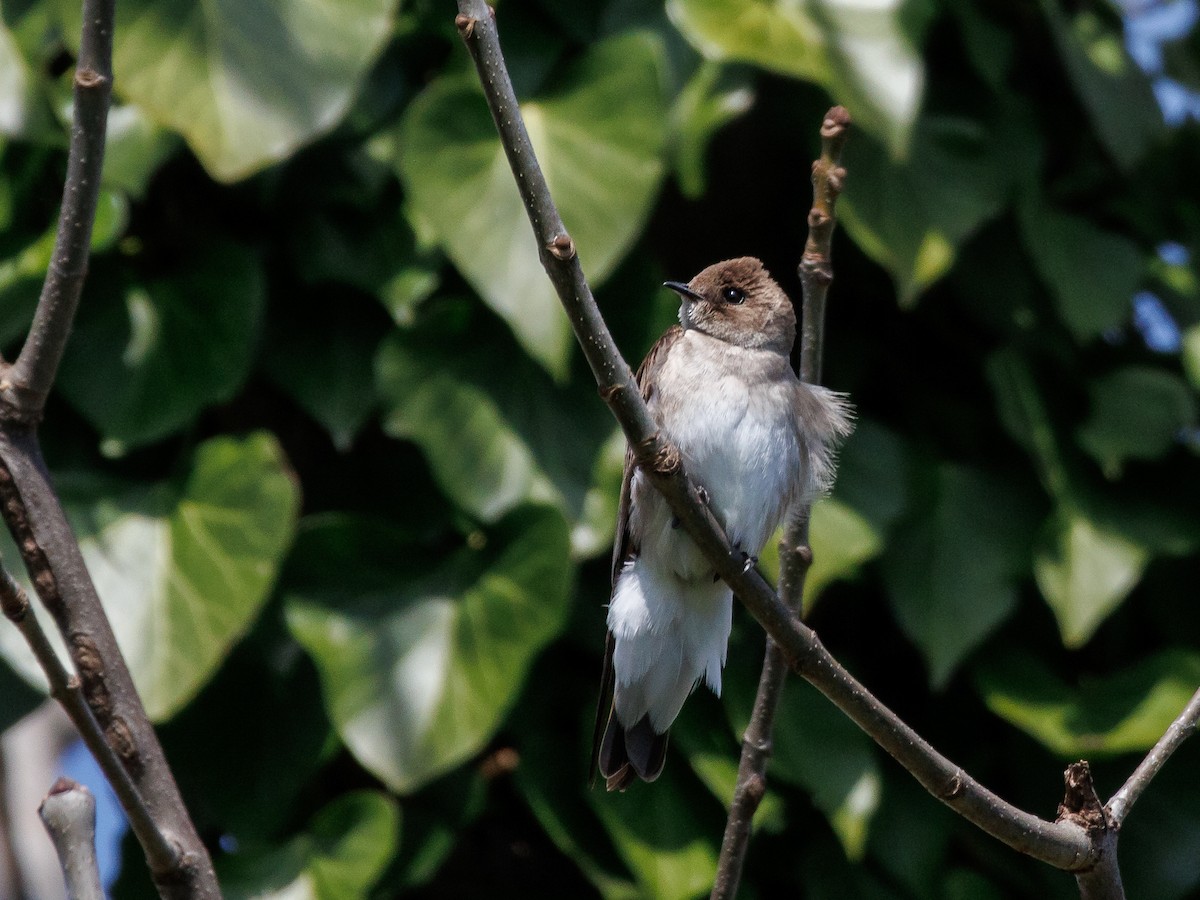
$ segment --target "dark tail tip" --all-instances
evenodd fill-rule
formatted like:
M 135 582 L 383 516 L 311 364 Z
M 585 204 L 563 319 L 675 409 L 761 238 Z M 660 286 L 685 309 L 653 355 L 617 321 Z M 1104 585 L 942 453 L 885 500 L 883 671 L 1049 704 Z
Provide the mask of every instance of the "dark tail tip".
M 652 782 L 660 776 L 665 762 L 669 731 L 659 734 L 653 728 L 647 715 L 643 716 L 632 728 L 624 728 L 616 718 L 615 709 L 609 715 L 598 756 L 598 767 L 609 791 L 626 789 L 637 777 L 647 782 Z

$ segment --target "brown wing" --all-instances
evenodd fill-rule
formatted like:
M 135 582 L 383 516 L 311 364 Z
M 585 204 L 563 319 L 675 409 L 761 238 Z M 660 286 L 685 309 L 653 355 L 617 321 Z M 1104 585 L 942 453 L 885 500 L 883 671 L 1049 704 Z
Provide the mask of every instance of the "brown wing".
M 612 658 L 614 640 L 611 634 L 607 632 L 600 693 L 598 701 L 594 729 L 589 781 L 594 782 L 605 734 L 610 725 L 620 727 L 612 714 L 612 701 L 614 682 Z M 638 549 L 630 546 L 628 528 L 631 497 L 631 484 L 634 465 L 633 451 L 627 447 L 617 516 L 611 575 L 611 583 L 614 588 L 624 561 Z M 683 333 L 681 325 L 674 325 L 665 332 L 651 348 L 637 370 L 636 378 L 644 400 L 649 403 L 657 374 L 669 349 Z
M 629 546 L 628 525 L 631 496 L 631 483 L 634 467 L 633 449 L 627 447 L 616 524 L 616 531 L 612 561 L 611 581 L 614 588 L 623 563 L 636 549 Z M 683 328 L 677 324 L 668 329 L 651 348 L 637 370 L 636 377 L 643 398 L 648 404 L 653 393 L 653 386 L 657 381 L 657 375 L 670 348 L 683 334 Z

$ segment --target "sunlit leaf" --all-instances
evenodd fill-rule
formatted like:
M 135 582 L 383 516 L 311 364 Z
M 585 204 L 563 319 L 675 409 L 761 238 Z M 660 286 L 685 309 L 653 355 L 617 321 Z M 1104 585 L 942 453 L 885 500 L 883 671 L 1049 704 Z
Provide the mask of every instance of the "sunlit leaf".
M 582 380 L 567 386 L 557 385 L 510 341 L 494 333 L 494 319 L 476 314 L 459 317 L 462 308 L 448 303 L 412 331 L 394 333 L 384 342 L 377 360 L 377 379 L 385 408 L 384 427 L 388 433 L 414 441 L 422 449 L 442 491 L 461 508 L 484 521 L 494 521 L 527 499 L 557 504 L 572 522 L 591 523 L 580 536 L 579 552 L 596 552 L 611 535 L 611 517 L 603 512 L 619 490 L 618 445 L 608 444 L 608 465 L 597 469 L 597 452 L 614 431 L 610 413 L 598 402 L 592 385 Z M 604 490 L 604 498 L 594 496 L 594 490 Z M 592 487 L 598 477 L 604 484 Z
M 298 148 L 334 127 L 347 112 L 367 71 L 389 37 L 397 0 L 216 0 L 198 5 L 187 0 L 125 0 L 116 6 L 114 62 L 116 93 L 141 107 L 154 121 L 181 133 L 209 172 L 220 181 L 236 181 L 288 156 Z M 79 33 L 78 8 L 62 7 L 73 19 L 64 30 L 75 41 Z
M 1183 650 L 1167 650 L 1147 658 L 1117 674 L 1083 680 L 1076 686 L 1067 685 L 1041 662 L 1021 654 L 1007 654 L 981 668 L 975 680 L 986 703 L 993 712 L 1036 739 L 1061 758 L 1095 757 L 1146 750 L 1155 744 L 1200 686 L 1200 654 Z
M 1195 325 L 1185 331 L 1183 337 L 1182 356 L 1184 368 L 1191 384 L 1196 390 L 1200 392 L 1200 325 Z
M 515 184 L 475 78 L 445 77 L 434 82 L 410 107 L 402 124 L 398 165 L 415 217 L 434 234 L 444 250 L 475 290 L 511 327 L 524 349 L 560 380 L 565 374 L 571 344 L 570 329 L 539 260 L 539 252 Z M 522 113 L 545 177 L 593 288 L 603 281 L 629 249 L 646 220 L 663 173 L 667 113 L 663 91 L 659 44 L 646 34 L 627 34 L 595 45 L 554 83 L 553 92 L 522 103 Z
M 866 3 L 856 0 L 802 0 L 796 3 L 779 0 L 669 0 L 667 7 L 670 17 L 683 34 L 706 58 L 744 61 L 821 85 L 838 101 L 852 109 L 856 120 L 883 140 L 896 156 L 905 153 L 924 87 L 924 67 L 917 49 L 919 34 L 909 33 L 914 20 L 908 17 L 908 5 L 900 0 Z
M 846 147 L 847 188 L 838 208 L 839 215 L 857 244 L 891 273 L 901 305 L 911 305 L 923 292 L 951 269 L 960 246 L 982 225 L 999 214 L 1010 201 L 1019 186 L 1035 169 L 1040 150 L 1036 132 L 1026 112 L 1011 104 L 984 109 L 973 115 L 925 115 L 917 124 L 909 161 L 897 162 L 867 136 L 857 135 Z
M 733 79 L 727 76 L 725 67 L 713 62 L 706 62 L 700 67 L 680 93 L 672 109 L 675 137 L 673 143 L 674 167 L 682 193 L 689 198 L 699 198 L 705 191 L 705 155 L 712 137 L 723 126 L 747 111 L 753 103 L 754 94 L 746 79 Z
M 515 699 L 533 657 L 562 627 L 571 572 L 567 528 L 560 515 L 547 507 L 524 507 L 472 539 L 469 546 L 436 563 L 421 558 L 419 547 L 403 554 L 404 537 L 382 523 L 336 518 L 314 524 L 300 537 L 285 585 L 288 626 L 318 665 L 326 707 L 342 739 L 364 766 L 396 791 L 409 792 L 479 752 Z
M 204 685 L 257 615 L 268 594 L 292 534 L 299 496 L 275 439 L 261 432 L 243 439 L 215 438 L 200 446 L 183 483 L 139 486 L 100 481 L 93 476 L 55 478 L 91 574 L 148 714 L 155 720 L 168 719 Z M 15 629 L 0 629 L 0 651 L 31 683 L 41 683 L 41 672 Z M 10 546 L 3 552 L 6 561 L 18 558 Z
M 1077 648 L 1087 642 L 1100 624 L 1118 607 L 1141 578 L 1149 557 L 1145 548 L 1123 536 L 1104 529 L 1079 512 L 1067 508 L 1055 513 L 1045 528 L 1034 559 L 1034 573 L 1041 591 L 1057 620 L 1064 645 Z
M 396 850 L 400 824 L 400 810 L 395 800 L 380 792 L 358 791 L 341 795 L 317 814 L 304 832 L 283 846 L 267 850 L 244 849 L 225 860 L 220 872 L 223 894 L 232 900 L 365 900 Z

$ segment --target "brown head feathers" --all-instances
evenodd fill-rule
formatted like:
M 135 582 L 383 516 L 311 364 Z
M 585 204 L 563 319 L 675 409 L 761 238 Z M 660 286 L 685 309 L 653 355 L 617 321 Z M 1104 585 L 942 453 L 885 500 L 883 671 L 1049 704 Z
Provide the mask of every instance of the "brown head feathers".
M 795 338 L 796 320 L 791 301 L 757 258 L 742 257 L 717 263 L 704 269 L 686 285 L 668 282 L 667 286 L 679 292 L 682 298 L 680 321 L 685 329 L 693 329 L 738 346 L 789 354 Z

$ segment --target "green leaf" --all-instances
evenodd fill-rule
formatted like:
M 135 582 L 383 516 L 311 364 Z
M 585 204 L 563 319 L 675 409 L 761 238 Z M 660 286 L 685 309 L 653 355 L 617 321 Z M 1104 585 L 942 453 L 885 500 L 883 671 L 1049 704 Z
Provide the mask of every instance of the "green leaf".
M 263 276 L 256 256 L 230 243 L 212 246 L 173 277 L 134 282 L 123 279 L 93 279 L 89 303 L 82 304 L 57 384 L 64 395 L 102 434 L 107 454 L 120 455 L 130 447 L 158 440 L 187 426 L 206 406 L 230 399 L 243 383 L 252 364 L 264 302 Z
M 890 528 L 904 512 L 909 499 L 912 466 L 906 446 L 893 432 L 869 420 L 858 422 L 855 431 L 840 454 L 837 479 L 832 497 L 819 502 L 813 507 L 810 533 L 813 561 L 806 579 L 804 594 L 804 615 L 810 614 L 825 588 L 832 582 L 855 575 L 864 564 L 880 554 Z
M 337 450 L 346 452 L 377 404 L 374 373 L 374 357 L 387 326 L 387 320 L 374 305 L 349 299 L 338 301 L 339 313 L 317 329 L 293 315 L 273 324 L 268 335 L 268 348 L 262 362 L 263 367 L 275 383 L 327 430 Z
M 0 135 L 22 139 L 55 138 L 61 135 L 61 130 L 54 116 L 47 93 L 40 84 L 38 76 L 25 57 L 16 34 L 0 20 Z
M 352 519 L 329 519 L 313 525 L 300 537 L 285 584 L 288 626 L 318 666 L 326 706 L 340 736 L 362 765 L 398 792 L 412 791 L 481 750 L 515 699 L 534 656 L 562 628 L 571 574 L 567 528 L 559 513 L 546 507 L 525 507 L 510 514 L 493 529 L 472 535 L 468 546 L 435 565 L 423 558 L 429 550 L 415 546 L 405 555 L 403 538 L 384 524 Z
M 688 900 L 710 890 L 716 870 L 721 822 L 720 808 L 696 782 L 686 766 L 668 765 L 654 785 L 642 786 L 620 793 L 590 792 L 589 798 L 621 857 L 635 877 L 639 896 L 648 900 Z
M 916 499 L 912 515 L 898 528 L 883 557 L 884 576 L 892 605 L 904 631 L 917 645 L 929 666 L 931 686 L 943 687 L 963 659 L 1015 610 L 1017 599 L 1016 582 L 1029 568 L 1030 511 L 1011 485 L 981 471 L 943 463 L 933 471 L 925 495 Z
M 739 60 L 815 83 L 854 112 L 856 120 L 886 143 L 895 156 L 904 155 L 920 102 L 924 83 L 924 67 L 917 49 L 919 35 L 909 34 L 907 11 L 913 4 L 892 0 L 866 5 L 848 0 L 668 0 L 667 9 L 671 19 L 689 41 L 708 59 Z
M 151 119 L 182 134 L 211 175 L 221 181 L 236 181 L 291 155 L 296 149 L 333 128 L 347 112 L 366 73 L 390 35 L 397 0 L 214 0 L 200 5 L 187 0 L 128 0 L 117 5 L 113 69 L 121 74 L 115 85 L 119 95 L 142 108 Z M 64 27 L 68 35 L 79 35 L 77 6 Z
M 282 847 L 258 852 L 244 850 L 224 860 L 219 873 L 224 895 L 233 900 L 365 900 L 395 852 L 400 830 L 400 810 L 395 800 L 379 792 L 357 791 L 341 795 L 317 814 L 304 832 Z
M 1127 319 L 1130 314 L 1132 297 L 1144 275 L 1145 263 L 1137 246 L 1124 237 L 1100 229 L 1090 220 L 1057 211 L 1028 193 L 1018 207 L 1019 219 L 1025 243 L 1039 274 L 1052 291 L 1060 317 L 1078 341 L 1084 342 Z
M 181 144 L 175 134 L 155 124 L 140 107 L 130 104 L 114 104 L 109 111 L 102 180 L 106 186 L 118 189 L 135 199 L 142 199 L 156 170 Z
M 899 302 L 906 307 L 951 269 L 959 248 L 986 222 L 999 214 L 1009 203 L 1018 186 L 1031 177 L 1040 156 L 1040 141 L 1027 112 L 1012 104 L 983 109 L 978 115 L 925 115 L 917 124 L 908 161 L 901 163 L 889 157 L 881 145 L 859 135 L 846 146 L 846 167 L 850 174 L 838 211 L 847 229 L 864 251 L 888 270 L 896 284 Z
M 556 385 L 512 343 L 495 334 L 493 321 L 467 309 L 467 322 L 454 321 L 463 306 L 447 303 L 415 330 L 392 334 L 381 348 L 376 367 L 380 393 L 385 405 L 384 429 L 393 436 L 407 438 L 420 446 L 442 491 L 460 508 L 489 523 L 525 501 L 553 502 L 573 521 L 592 525 L 581 537 L 580 552 L 598 547 L 597 527 L 604 514 L 592 486 L 598 477 L 606 491 L 611 484 L 612 465 L 595 470 L 598 450 L 614 431 L 610 414 L 596 399 L 592 384 L 581 379 L 567 386 Z
M 1141 578 L 1150 556 L 1145 548 L 1123 536 L 1103 528 L 1082 513 L 1065 506 L 1055 513 L 1044 528 L 1034 559 L 1034 573 L 1039 587 L 1057 620 L 1064 645 L 1068 647 L 1080 647 L 1088 641 L 1099 626 L 1122 602 Z
M 58 475 L 56 482 L 87 564 L 150 718 L 166 720 L 188 702 L 213 674 L 234 644 L 255 619 L 268 594 L 293 532 L 299 492 L 285 468 L 284 456 L 273 438 L 260 432 L 243 439 L 214 438 L 198 447 L 184 483 L 133 487 L 100 481 L 93 476 Z M 15 629 L 0 629 L 0 651 L 32 683 L 43 683 L 40 671 Z M 17 559 L 15 550 L 5 549 L 5 559 Z M 47 618 L 46 630 L 58 634 Z
M 571 341 L 570 330 L 541 264 L 527 217 L 475 76 L 439 78 L 412 103 L 401 126 L 398 171 L 403 178 L 415 219 L 430 231 L 477 293 L 507 322 L 526 351 L 560 380 L 565 376 Z M 592 286 L 597 288 L 628 252 L 647 219 L 663 173 L 667 112 L 664 100 L 659 43 L 647 34 L 627 34 L 595 45 L 556 80 L 554 92 L 522 104 L 521 110 L 542 170 Z
M 1184 369 L 1191 384 L 1196 390 L 1200 391 L 1200 325 L 1194 325 L 1183 332 L 1182 347 L 1182 358 Z
M 1128 459 L 1153 460 L 1163 456 L 1176 445 L 1181 431 L 1196 423 L 1196 399 L 1193 391 L 1180 377 L 1159 368 L 1126 366 L 1088 383 L 1091 405 L 1090 415 L 1077 433 L 1080 445 L 1097 460 L 1110 476 L 1119 474 L 1122 463 Z
M 1057 0 L 1042 0 L 1041 5 L 1076 93 L 1091 119 L 1097 134 L 1120 167 L 1130 171 L 1163 130 L 1163 119 L 1148 79 L 1127 52 L 1115 12 L 1111 13 L 1110 24 L 1103 21 L 1094 8 L 1081 8 L 1072 15 L 1065 13 Z
M 671 111 L 674 167 L 681 192 L 690 199 L 698 199 L 705 193 L 705 157 L 711 139 L 724 125 L 746 112 L 754 102 L 754 93 L 746 77 L 728 77 L 727 68 L 717 63 L 704 62 L 679 94 Z
M 805 681 L 791 678 L 785 682 L 776 714 L 769 774 L 810 792 L 814 804 L 826 817 L 850 860 L 863 858 L 871 820 L 879 806 L 882 778 L 871 741 L 855 724 Z M 756 672 L 763 655 L 748 646 L 757 642 L 741 639 L 731 655 L 723 699 L 734 733 L 743 734 L 750 720 L 757 684 Z
M 976 677 L 977 688 L 991 711 L 1039 741 L 1060 758 L 1096 757 L 1144 751 L 1153 746 L 1190 700 L 1200 682 L 1200 654 L 1180 649 L 1163 651 L 1113 675 L 1082 679 L 1076 687 L 1066 684 L 1038 660 L 1023 654 L 1009 654 L 980 668 Z

